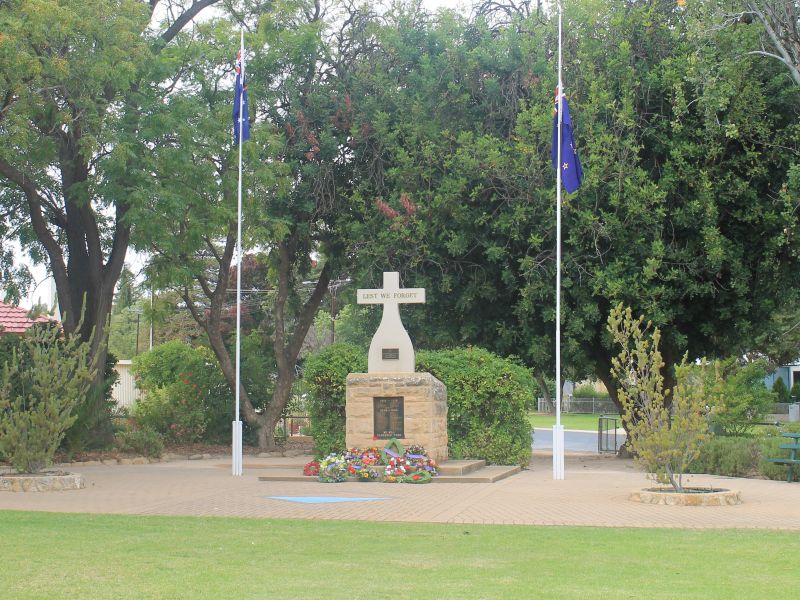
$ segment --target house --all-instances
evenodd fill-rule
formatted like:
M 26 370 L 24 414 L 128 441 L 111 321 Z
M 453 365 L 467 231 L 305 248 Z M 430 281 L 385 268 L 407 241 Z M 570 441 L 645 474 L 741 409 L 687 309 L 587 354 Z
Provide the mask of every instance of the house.
M 0 302 L 0 335 L 22 335 L 31 327 L 37 323 L 45 323 L 49 322 L 53 319 L 45 314 L 33 319 L 28 318 L 28 310 L 8 304 Z
M 774 373 L 768 374 L 765 379 L 765 385 L 771 390 L 773 385 L 778 378 L 782 379 L 786 385 L 787 389 L 791 389 L 795 383 L 800 382 L 800 360 L 788 365 L 783 365 L 777 368 Z

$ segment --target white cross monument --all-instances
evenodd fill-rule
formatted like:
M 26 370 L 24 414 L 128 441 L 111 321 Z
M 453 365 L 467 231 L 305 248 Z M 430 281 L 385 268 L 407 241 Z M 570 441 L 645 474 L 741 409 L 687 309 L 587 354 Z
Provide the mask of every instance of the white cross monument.
M 399 272 L 383 272 L 383 289 L 357 289 L 357 304 L 383 304 L 383 315 L 379 326 L 371 341 L 368 358 L 368 373 L 413 373 L 415 369 L 415 356 L 411 340 L 400 319 L 399 303 L 425 303 L 425 288 L 400 289 L 399 284 Z

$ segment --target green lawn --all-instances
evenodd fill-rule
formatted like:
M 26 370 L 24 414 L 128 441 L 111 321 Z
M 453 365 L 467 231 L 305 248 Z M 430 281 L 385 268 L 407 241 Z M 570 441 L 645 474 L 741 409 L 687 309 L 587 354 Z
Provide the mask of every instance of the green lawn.
M 598 417 L 601 415 L 593 414 L 562 413 L 561 418 L 562 423 L 566 429 L 571 429 L 597 431 L 598 425 Z M 529 413 L 529 418 L 532 426 L 537 428 L 541 427 L 550 428 L 555 424 L 555 416 L 553 415 L 538 413 Z
M 0 588 L 5 598 L 159 598 L 400 599 L 529 598 L 642 598 L 655 599 L 779 597 L 796 588 L 800 536 L 795 532 L 744 530 L 695 530 L 405 524 L 356 522 L 149 517 L 18 512 L 0 512 Z

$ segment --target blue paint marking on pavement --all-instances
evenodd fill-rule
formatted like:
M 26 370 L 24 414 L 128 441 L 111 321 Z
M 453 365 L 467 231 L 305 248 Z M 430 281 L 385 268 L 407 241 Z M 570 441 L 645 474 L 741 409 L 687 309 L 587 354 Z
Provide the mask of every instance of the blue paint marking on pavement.
M 387 500 L 390 498 L 370 497 L 326 497 L 304 496 L 270 496 L 266 499 L 271 499 L 308 504 L 322 504 L 348 502 L 370 501 L 379 500 Z

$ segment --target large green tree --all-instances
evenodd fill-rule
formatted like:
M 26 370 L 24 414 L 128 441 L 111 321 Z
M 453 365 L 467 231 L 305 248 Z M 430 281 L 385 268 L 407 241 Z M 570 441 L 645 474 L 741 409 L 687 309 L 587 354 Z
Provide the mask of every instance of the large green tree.
M 790 187 L 798 153 L 796 88 L 778 64 L 736 51 L 753 43 L 759 32 L 734 27 L 719 32 L 712 45 L 694 33 L 693 15 L 672 2 L 605 2 L 587 0 L 570 4 L 565 17 L 565 79 L 586 180 L 578 192 L 564 197 L 564 350 L 569 376 L 595 372 L 611 390 L 609 341 L 603 327 L 610 308 L 620 300 L 654 321 L 664 334 L 662 351 L 668 365 L 687 350 L 691 356 L 735 354 L 746 350 L 772 313 L 795 298 L 798 281 L 797 198 Z M 555 237 L 554 175 L 549 161 L 556 46 L 556 22 L 508 11 L 504 20 L 493 14 L 469 20 L 453 15 L 432 19 L 413 9 L 393 13 L 378 34 L 381 43 L 362 65 L 365 87 L 359 94 L 370 116 L 374 176 L 359 191 L 376 240 L 369 264 L 381 259 L 432 292 L 426 319 L 416 333 L 434 343 L 471 342 L 521 356 L 541 371 L 553 371 Z
M 368 14 L 337 2 L 325 7 L 317 2 L 297 1 L 276 6 L 270 13 L 255 12 L 236 16 L 253 28 L 246 36 L 248 84 L 252 138 L 244 144 L 244 246 L 260 250 L 262 281 L 250 280 L 264 295 L 245 293 L 245 304 L 265 312 L 258 328 L 266 369 L 259 382 L 243 380 L 240 389 L 244 419 L 258 431 L 259 447 L 274 447 L 273 431 L 290 398 L 301 348 L 333 275 L 338 273 L 357 239 L 346 237 L 343 227 L 357 214 L 348 205 L 357 179 L 353 104 L 348 91 L 348 66 L 362 51 L 366 38 L 361 27 Z M 197 38 L 175 46 L 178 62 L 188 65 L 184 86 L 171 92 L 158 124 L 167 125 L 171 142 L 158 145 L 153 160 L 174 175 L 161 181 L 157 193 L 161 199 L 143 227 L 140 241 L 154 254 L 150 269 L 160 286 L 177 286 L 189 311 L 204 330 L 231 389 L 235 390 L 235 359 L 230 330 L 235 302 L 235 263 L 238 148 L 231 145 L 230 119 L 232 71 L 218 65 L 230 65 L 236 49 L 232 21 L 223 17 L 200 26 Z M 350 18 L 337 20 L 343 10 Z
M 168 90 L 180 80 L 182 66 L 160 56 L 187 24 L 215 0 L 177 1 L 162 10 L 158 0 L 10 0 L 0 4 L 0 131 L 4 141 L 0 150 L 0 209 L 8 216 L 12 227 L 1 230 L 4 236 L 13 235 L 36 261 L 45 262 L 55 281 L 65 332 L 92 341 L 90 357 L 103 365 L 107 346 L 105 331 L 115 288 L 140 210 L 153 200 L 153 187 L 158 178 L 148 159 L 153 147 L 146 144 L 141 131 L 140 113 L 161 102 Z M 102 418 L 102 393 L 90 395 L 95 406 L 83 407 L 87 418 L 80 424 L 102 441 L 110 438 L 110 421 Z M 102 369 L 95 386 L 99 389 Z

